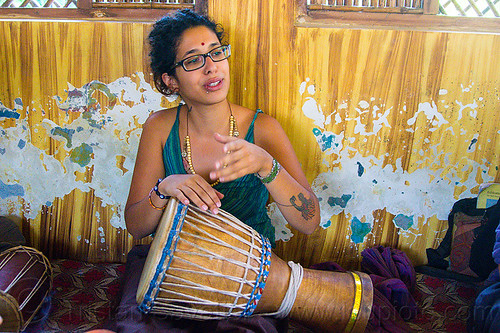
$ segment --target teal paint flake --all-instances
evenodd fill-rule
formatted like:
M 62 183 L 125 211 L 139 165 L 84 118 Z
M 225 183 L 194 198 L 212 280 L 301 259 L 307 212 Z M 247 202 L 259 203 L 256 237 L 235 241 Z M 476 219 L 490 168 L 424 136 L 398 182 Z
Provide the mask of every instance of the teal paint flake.
M 413 215 L 411 216 L 407 216 L 402 214 L 398 214 L 398 215 L 394 217 L 393 222 L 396 226 L 405 230 L 407 230 L 411 227 L 412 227 L 414 221 L 413 220 Z
M 87 121 L 90 126 L 99 129 L 103 129 L 101 128 L 105 125 L 105 121 L 106 120 L 102 119 L 99 121 L 94 119 L 93 114 L 94 116 L 95 110 L 91 109 L 87 110 L 82 113 L 82 118 Z
M 51 130 L 51 134 L 55 136 L 59 136 L 65 138 L 67 142 L 66 147 L 71 148 L 72 146 L 72 137 L 75 132 L 75 130 L 71 129 L 67 129 L 60 127 L 56 127 Z
M 351 228 L 352 232 L 351 239 L 354 243 L 358 244 L 363 242 L 364 238 L 371 230 L 371 225 L 368 223 L 362 223 L 357 217 L 353 217 L 352 221 L 351 222 Z
M 331 206 L 340 206 L 341 208 L 345 208 L 348 202 L 352 197 L 352 195 L 348 194 L 344 194 L 340 197 L 329 197 L 327 203 Z
M 333 134 L 327 135 L 321 132 L 321 130 L 317 128 L 313 128 L 312 132 L 317 138 L 318 136 L 318 143 L 320 146 L 321 151 L 324 152 L 330 149 L 334 148 L 338 148 L 339 144 L 340 143 L 334 142 L 334 140 L 335 136 Z
M 73 149 L 70 154 L 70 160 L 74 163 L 76 163 L 83 167 L 89 164 L 91 160 L 91 155 L 93 152 L 93 148 L 89 145 L 85 143 L 84 143 L 80 145 L 80 146 Z
M 365 169 L 364 168 L 360 162 L 357 162 L 358 168 L 358 177 L 361 177 L 363 174 Z
M 4 118 L 19 119 L 20 117 L 20 113 L 16 112 L 15 110 L 11 110 L 4 107 L 5 106 L 0 105 L 0 118 Z
M 0 118 L 6 118 L 19 119 L 20 117 L 20 113 L 5 109 L 0 109 Z
M 25 192 L 24 193 L 24 189 L 21 185 L 17 184 L 14 184 L 10 185 L 3 183 L 0 179 L 0 198 L 2 199 L 6 199 L 7 197 L 24 196 Z

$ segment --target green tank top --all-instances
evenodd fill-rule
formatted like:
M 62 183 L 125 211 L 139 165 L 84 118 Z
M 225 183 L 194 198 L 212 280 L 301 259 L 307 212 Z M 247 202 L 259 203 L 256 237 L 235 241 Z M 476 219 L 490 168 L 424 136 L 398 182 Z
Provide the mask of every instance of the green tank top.
M 269 192 L 259 179 L 254 174 L 250 174 L 230 182 L 220 183 L 213 187 L 225 195 L 221 202 L 221 209 L 225 210 L 269 239 L 274 249 L 275 245 L 275 230 L 267 213 L 266 205 L 269 197 Z M 176 118 L 166 142 L 163 151 L 163 158 L 166 174 L 166 176 L 174 174 L 188 174 L 184 168 L 181 153 L 181 147 L 179 139 L 179 116 L 181 104 L 178 106 Z M 247 133 L 245 140 L 254 144 L 254 123 L 257 115 L 262 112 L 259 108 L 255 114 Z

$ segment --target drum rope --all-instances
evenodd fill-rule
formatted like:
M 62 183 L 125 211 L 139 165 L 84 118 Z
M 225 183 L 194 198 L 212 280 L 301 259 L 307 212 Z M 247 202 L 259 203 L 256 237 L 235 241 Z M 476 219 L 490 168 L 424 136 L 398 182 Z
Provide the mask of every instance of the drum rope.
M 244 244 L 256 249 L 260 249 L 254 242 L 250 242 L 245 238 L 233 232 L 228 228 L 224 228 L 203 216 L 199 216 L 198 220 L 191 221 L 188 217 L 185 219 L 184 223 L 209 238 L 207 240 L 213 240 L 221 242 L 222 241 L 214 236 L 214 235 L 200 227 L 202 225 L 208 226 L 208 227 L 224 233 L 225 234 L 229 235 L 240 242 L 244 243 Z M 229 221 L 227 224 L 240 232 L 244 231 L 237 225 L 232 225 Z M 182 229 L 181 234 L 187 234 Z M 255 232 L 251 232 L 252 235 Z
M 267 314 L 265 315 L 272 315 L 278 318 L 284 318 L 288 316 L 292 309 L 294 303 L 296 299 L 297 293 L 302 281 L 303 277 L 303 267 L 299 264 L 292 261 L 288 261 L 288 265 L 291 267 L 291 272 L 288 289 L 282 302 L 280 307 L 276 312 Z
M 239 309 L 238 304 L 239 301 L 242 296 L 244 283 L 240 283 L 237 295 L 234 299 L 232 306 L 229 310 L 229 315 L 233 315 L 232 314 L 235 309 Z M 248 281 L 248 274 L 251 267 L 252 269 L 251 260 L 251 256 L 247 254 L 247 260 L 244 271 L 243 277 L 245 281 Z M 255 244 L 255 233 L 251 233 L 251 237 L 252 247 L 250 248 L 253 248 Z M 237 313 L 241 313 L 241 311 Z
M 248 226 L 239 222 L 235 217 L 222 211 L 219 215 L 208 214 L 194 207 L 176 213 L 175 218 L 182 220 L 182 225 L 174 230 L 170 229 L 169 236 L 174 231 L 176 240 L 169 247 L 168 266 L 161 261 L 163 275 L 154 277 L 161 279 L 153 291 L 154 295 L 145 295 L 154 302 L 153 306 L 144 307 L 144 310 L 159 313 L 182 314 L 183 317 L 198 319 L 208 319 L 217 317 L 240 316 L 248 311 L 249 303 L 255 308 L 264 288 L 269 269 L 269 264 L 255 267 L 257 263 L 263 261 L 263 256 L 269 261 L 271 252 L 270 244 L 265 243 L 261 236 Z M 210 265 L 205 265 L 200 258 L 206 258 L 206 262 L 221 261 L 243 270 L 242 274 L 235 275 L 224 273 Z M 213 285 L 204 285 L 205 277 L 216 279 L 221 279 L 238 283 L 238 287 L 217 287 Z M 264 247 L 269 247 L 268 254 L 264 256 Z M 250 286 L 252 293 L 246 293 Z M 198 260 L 192 260 L 191 256 L 195 256 Z M 216 294 L 226 296 L 218 298 Z M 226 237 L 218 237 L 219 233 Z

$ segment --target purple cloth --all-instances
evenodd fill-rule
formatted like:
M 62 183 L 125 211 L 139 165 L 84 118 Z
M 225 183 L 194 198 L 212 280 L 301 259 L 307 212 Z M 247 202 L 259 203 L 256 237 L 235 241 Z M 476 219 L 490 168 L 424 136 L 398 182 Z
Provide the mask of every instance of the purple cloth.
M 143 314 L 138 309 L 135 297 L 143 267 L 149 250 L 149 245 L 140 245 L 134 247 L 129 253 L 127 259 L 126 271 L 124 277 L 121 299 L 119 304 L 112 318 L 105 324 L 104 328 L 120 333 L 127 332 L 184 333 L 213 332 L 258 333 L 271 333 L 286 332 L 288 325 L 287 319 L 279 320 L 271 317 L 255 316 L 247 318 L 239 318 L 220 320 L 209 320 L 201 321 L 175 318 L 166 316 L 150 315 Z
M 410 292 L 415 290 L 416 280 L 416 274 L 414 268 L 409 259 L 403 251 L 389 247 L 377 246 L 369 249 L 365 249 L 362 253 L 362 260 L 361 265 L 364 271 L 370 274 L 375 289 L 376 289 L 391 302 L 403 319 L 408 320 L 415 318 L 418 313 L 418 306 Z
M 414 308 L 406 309 L 406 306 L 400 306 L 397 311 L 394 304 L 411 304 L 411 302 L 407 302 L 408 295 L 411 297 L 405 284 L 400 280 L 394 278 L 390 279 L 372 274 L 370 276 L 374 287 L 373 292 L 373 298 L 372 309 L 368 323 L 365 332 L 374 333 L 409 333 L 413 331 L 403 319 L 411 319 L 416 313 Z M 335 262 L 323 262 L 309 266 L 312 269 L 331 271 L 345 272 L 347 271 Z M 414 304 L 416 302 L 411 298 Z
M 366 328 L 364 333 L 409 333 L 414 332 L 402 318 L 392 304 L 381 292 L 374 288 L 373 291 L 373 300 L 372 311 Z
M 399 279 L 395 278 L 386 278 L 371 274 L 370 277 L 372 281 L 374 288 L 384 296 L 387 300 L 391 302 L 403 320 L 410 320 L 416 317 L 418 313 L 418 307 L 414 299 L 403 282 Z
M 361 265 L 364 271 L 370 274 L 373 274 L 388 278 L 396 278 L 402 280 L 409 290 L 409 291 L 413 292 L 416 285 L 416 274 L 413 265 L 405 253 L 400 250 L 391 248 L 389 247 L 377 246 L 372 248 L 366 249 L 362 252 L 362 260 Z

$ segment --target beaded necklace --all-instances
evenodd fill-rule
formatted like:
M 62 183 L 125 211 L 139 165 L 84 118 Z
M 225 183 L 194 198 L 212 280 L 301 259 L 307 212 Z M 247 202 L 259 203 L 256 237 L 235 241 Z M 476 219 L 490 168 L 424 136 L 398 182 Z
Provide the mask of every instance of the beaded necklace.
M 188 116 L 191 111 L 192 107 L 191 106 L 186 114 L 186 135 L 184 139 L 184 148 L 182 153 L 182 157 L 186 160 L 187 164 L 188 171 L 192 174 L 196 174 L 192 161 L 192 156 L 190 139 L 189 134 L 189 118 Z M 239 132 L 237 126 L 235 117 L 233 115 L 231 107 L 228 101 L 230 111 L 229 122 L 229 136 L 235 137 L 239 137 Z M 218 178 L 214 183 L 210 184 L 212 187 L 217 185 L 220 181 Z

